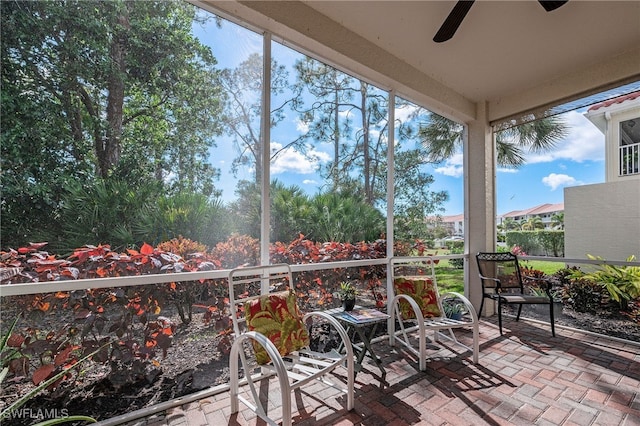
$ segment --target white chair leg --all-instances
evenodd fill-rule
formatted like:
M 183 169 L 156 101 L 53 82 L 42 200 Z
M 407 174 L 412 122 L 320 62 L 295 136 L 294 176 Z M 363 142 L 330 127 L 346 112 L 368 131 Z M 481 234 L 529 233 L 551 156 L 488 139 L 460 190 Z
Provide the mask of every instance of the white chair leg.
M 473 327 L 473 361 L 476 365 L 479 361 L 479 326 L 477 321 L 475 321 Z
M 238 357 L 238 347 L 242 345 L 233 343 L 230 354 L 230 396 L 231 414 L 237 413 L 239 410 L 238 391 L 239 393 L 239 381 L 238 374 L 239 376 Z

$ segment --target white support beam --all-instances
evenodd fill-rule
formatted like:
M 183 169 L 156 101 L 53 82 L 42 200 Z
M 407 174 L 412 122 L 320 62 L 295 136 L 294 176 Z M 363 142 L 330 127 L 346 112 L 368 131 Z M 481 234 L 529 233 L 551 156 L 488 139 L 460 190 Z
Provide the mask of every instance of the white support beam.
M 468 123 L 465 128 L 464 147 L 464 167 L 465 171 L 464 182 L 465 204 L 465 238 L 466 250 L 469 254 L 467 265 L 465 269 L 465 293 L 475 307 L 479 309 L 482 296 L 482 292 L 478 277 L 478 270 L 475 258 L 475 254 L 479 251 L 491 251 L 495 249 L 495 223 L 496 211 L 495 198 L 496 186 L 495 181 L 496 173 L 495 147 L 492 129 L 487 118 L 487 108 L 485 103 L 479 103 L 476 108 L 479 119 Z M 486 307 L 492 308 L 491 304 L 485 304 Z

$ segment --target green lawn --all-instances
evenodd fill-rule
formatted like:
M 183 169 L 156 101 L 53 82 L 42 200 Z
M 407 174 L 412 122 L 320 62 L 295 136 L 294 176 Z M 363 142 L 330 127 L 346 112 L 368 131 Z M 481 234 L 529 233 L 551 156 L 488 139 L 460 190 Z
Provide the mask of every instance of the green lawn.
M 451 267 L 442 265 L 441 261 L 436 268 L 436 277 L 438 288 L 441 293 L 448 291 L 452 291 L 464 294 L 464 286 L 463 269 L 458 269 Z
M 532 261 L 521 261 L 521 267 L 526 266 L 538 270 L 542 271 L 549 276 L 558 270 L 565 267 L 565 263 L 561 262 L 540 261 L 536 261 L 530 260 Z

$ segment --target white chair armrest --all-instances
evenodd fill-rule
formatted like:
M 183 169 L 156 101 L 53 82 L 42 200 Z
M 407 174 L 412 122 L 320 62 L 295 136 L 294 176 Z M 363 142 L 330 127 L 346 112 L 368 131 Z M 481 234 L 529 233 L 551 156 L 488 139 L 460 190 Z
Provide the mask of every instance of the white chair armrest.
M 465 306 L 466 310 L 471 314 L 472 322 L 477 323 L 478 321 L 478 317 L 474 307 L 468 299 L 463 295 L 457 292 L 447 292 L 440 295 L 440 301 L 442 302 L 444 299 L 452 297 L 461 301 Z

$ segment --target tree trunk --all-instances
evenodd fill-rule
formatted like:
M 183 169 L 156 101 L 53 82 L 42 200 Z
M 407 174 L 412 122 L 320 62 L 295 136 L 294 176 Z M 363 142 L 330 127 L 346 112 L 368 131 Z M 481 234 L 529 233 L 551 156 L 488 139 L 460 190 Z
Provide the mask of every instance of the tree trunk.
M 340 127 L 339 104 L 339 90 L 336 85 L 334 92 L 335 96 L 334 101 L 334 115 L 333 119 L 334 123 L 333 125 L 334 127 L 333 131 L 334 137 L 334 160 L 333 169 L 331 173 L 333 176 L 333 189 L 337 188 L 339 183 L 339 159 L 340 137 L 340 132 L 339 125 Z M 334 74 L 335 77 L 335 71 Z
M 98 160 L 98 175 L 106 179 L 119 162 L 121 149 L 120 145 L 123 127 L 123 109 L 125 88 L 124 77 L 126 72 L 125 61 L 127 32 L 129 28 L 128 15 L 121 15 L 118 19 L 118 24 L 116 28 L 120 30 L 114 35 L 110 50 L 111 68 L 108 83 L 107 105 L 106 109 L 107 121 L 107 128 L 105 137 L 101 140 L 96 140 L 96 152 Z
M 371 184 L 371 162 L 369 148 L 369 127 L 366 100 L 367 102 L 367 88 L 366 83 L 361 83 L 361 110 L 363 134 L 363 171 L 365 198 L 365 202 L 370 205 L 373 205 L 373 198 Z

